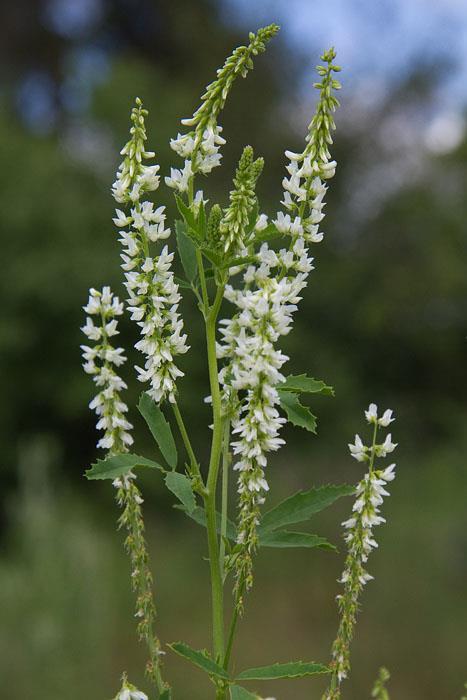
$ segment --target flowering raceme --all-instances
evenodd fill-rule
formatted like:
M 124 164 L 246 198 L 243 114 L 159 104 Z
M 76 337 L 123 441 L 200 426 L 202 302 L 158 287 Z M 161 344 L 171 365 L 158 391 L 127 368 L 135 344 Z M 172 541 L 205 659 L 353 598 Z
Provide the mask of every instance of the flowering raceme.
M 86 323 L 82 330 L 88 338 L 97 342 L 93 347 L 81 346 L 85 362 L 84 370 L 92 376 L 100 391 L 90 403 L 90 408 L 95 410 L 98 417 L 97 429 L 106 431 L 96 446 L 108 451 L 110 455 L 118 455 L 127 452 L 133 441 L 130 431 L 133 427 L 126 418 L 127 405 L 121 400 L 120 392 L 128 387 L 112 368 L 126 362 L 122 348 L 113 348 L 108 338 L 119 334 L 116 317 L 123 314 L 123 305 L 107 286 L 100 292 L 91 288 L 88 302 L 84 309 L 87 314 Z M 148 644 L 150 655 L 147 665 L 148 676 L 154 678 L 159 687 L 163 687 L 159 669 L 160 663 L 160 643 L 153 630 L 156 613 L 152 593 L 152 578 L 144 535 L 144 526 L 141 509 L 143 499 L 135 481 L 135 475 L 130 467 L 113 479 L 113 486 L 117 489 L 116 500 L 122 511 L 118 524 L 127 530 L 125 548 L 130 558 L 132 587 L 136 595 L 136 615 L 138 619 L 138 636 Z M 125 683 L 118 698 L 145 699 L 146 695 Z M 97 324 L 91 318 L 97 316 Z
M 158 165 L 146 166 L 143 161 L 154 157 L 154 153 L 145 150 L 146 133 L 144 120 L 147 113 L 140 99 L 131 113 L 131 138 L 121 151 L 125 158 L 120 167 L 112 191 L 117 202 L 127 205 L 128 213 L 117 209 L 114 222 L 120 229 L 120 241 L 124 248 L 122 256 L 128 295 L 127 304 L 131 317 L 140 327 L 142 337 L 135 346 L 146 358 L 144 368 L 136 367 L 139 381 L 149 383 L 148 394 L 159 403 L 167 397 L 171 403 L 175 401 L 176 379 L 184 375 L 174 362 L 174 356 L 187 352 L 188 348 L 178 308 L 181 297 L 171 269 L 173 257 L 166 244 L 155 258 L 150 256 L 150 244 L 165 240 L 170 236 L 170 229 L 165 226 L 165 206 L 155 209 L 152 201 L 141 201 L 144 194 L 155 190 L 159 187 Z
M 122 348 L 113 348 L 109 339 L 118 334 L 117 319 L 123 312 L 123 305 L 107 286 L 100 292 L 91 288 L 88 302 L 84 309 L 87 314 L 86 323 L 82 330 L 89 339 L 97 343 L 91 347 L 85 345 L 81 346 L 85 362 L 83 366 L 85 372 L 91 375 L 99 391 L 89 405 L 99 418 L 96 429 L 104 431 L 104 436 L 98 441 L 97 446 L 115 453 L 125 451 L 134 441 L 129 431 L 133 428 L 125 416 L 128 410 L 127 406 L 120 397 L 120 392 L 128 387 L 113 368 L 118 367 L 126 361 Z M 97 317 L 97 324 L 93 322 L 93 317 Z
M 373 440 L 368 446 L 358 434 L 349 446 L 352 458 L 369 468 L 357 487 L 331 484 L 299 490 L 263 514 L 262 510 L 269 488 L 267 469 L 270 454 L 285 446 L 281 430 L 286 422 L 316 433 L 316 417 L 300 401 L 301 395 L 333 395 L 332 387 L 305 374 L 285 376 L 284 367 L 289 358 L 281 349 L 281 339 L 288 335 L 314 265 L 312 245 L 321 242 L 327 181 L 333 177 L 337 165 L 330 155 L 338 88 L 334 49 L 324 52 L 319 70 L 319 97 L 302 152 L 285 151 L 287 161 L 281 205 L 272 217 L 261 210 L 256 187 L 265 162 L 247 145 L 241 153 L 228 196 L 220 203 L 206 197 L 196 181 L 220 165 L 224 134 L 219 122 L 220 113 L 237 77 L 245 77 L 279 27 L 271 25 L 249 35 L 249 43 L 234 50 L 205 91 L 192 118 L 181 121 L 188 130 L 170 141 L 171 149 L 184 160 L 183 167 L 172 168 L 162 181 L 173 192 L 178 215 L 175 226 L 178 261 L 168 245 L 171 234 L 164 205 L 159 207 L 151 199 L 160 184 L 159 166 L 153 163 L 154 153 L 146 149 L 146 112 L 139 98 L 131 112 L 130 138 L 122 150 L 123 159 L 111 192 L 118 204 L 113 221 L 119 232 L 127 311 L 141 332 L 134 348 L 144 356 L 144 366 L 136 366 L 137 379 L 145 385 L 137 407 L 157 446 L 156 460 L 130 452 L 132 428 L 120 393 L 127 387 L 116 371 L 126 359 L 122 349 L 110 344 L 124 307 L 107 286 L 100 291 L 91 289 L 83 331 L 94 344 L 82 345 L 85 371 L 92 376 L 99 391 L 89 406 L 97 412 L 99 430 L 104 432 L 97 445 L 108 453 L 85 473 L 88 479 L 111 479 L 121 511 L 118 524 L 126 530 L 125 547 L 130 562 L 138 637 L 146 643 L 148 654 L 146 670 L 158 700 L 172 700 L 172 690 L 163 676 L 163 647 L 155 631 L 156 614 L 152 575 L 144 533 L 143 499 L 136 483 L 136 471 L 143 466 L 149 475 L 158 475 L 177 502 L 178 510 L 205 528 L 210 575 L 212 650 L 197 651 L 182 641 L 167 645 L 170 650 L 207 673 L 215 688 L 215 700 L 261 699 L 237 683 L 328 674 L 331 681 L 324 700 L 339 700 L 341 684 L 350 670 L 350 648 L 361 590 L 372 577 L 366 569 L 369 553 L 377 546 L 373 529 L 384 521 L 379 511 L 396 465 L 381 468 L 376 462 L 396 449 L 390 433 L 378 443 L 378 432 L 394 421 L 391 409 L 380 413 L 373 403 L 364 414 L 373 431 Z M 339 498 L 356 494 L 351 517 L 344 522 L 347 552 L 338 601 L 340 622 L 329 665 L 301 661 L 251 668 L 233 675 L 230 668 L 237 623 L 244 610 L 244 597 L 253 584 L 253 559 L 259 547 L 336 549 L 326 539 L 315 534 L 286 529 L 292 524 L 305 522 Z M 180 310 L 181 291 L 194 295 L 204 329 L 206 359 L 212 417 L 209 460 L 199 460 L 178 402 L 179 357 L 189 349 Z M 116 700 L 148 700 L 124 678 Z M 234 601 L 226 625 L 225 586 L 231 577 Z M 176 425 L 187 460 L 180 459 L 172 428 Z M 383 674 L 376 685 L 381 696 L 387 676 Z M 231 469 L 236 475 L 236 489 L 231 489 Z
M 320 96 L 316 114 L 310 125 L 305 149 L 302 154 L 285 153 L 291 160 L 288 170 L 291 179 L 284 178 L 284 206 L 293 214 L 279 212 L 273 223 L 277 231 L 289 240 L 289 246 L 276 253 L 265 241 L 257 254 L 257 265 L 250 265 L 243 276 L 244 287 L 238 290 L 227 284 L 224 296 L 239 310 L 232 318 L 222 321 L 223 343 L 218 346 L 218 357 L 227 359 L 227 365 L 220 374 L 226 398 L 243 391 L 243 397 L 238 401 L 232 416 L 233 434 L 239 437 L 232 442 L 233 454 L 240 456 L 234 467 L 239 473 L 240 507 L 238 529 L 238 542 L 244 545 L 244 551 L 237 559 L 237 579 L 248 589 L 252 582 L 251 556 L 257 545 L 256 531 L 260 516 L 259 511 L 268 487 L 264 472 L 268 452 L 277 450 L 284 442 L 278 435 L 282 424 L 287 421 L 279 415 L 278 407 L 280 402 L 277 388 L 285 378 L 279 371 L 288 358 L 274 346 L 280 337 L 289 333 L 293 317 L 313 266 L 308 247 L 309 242 L 320 242 L 324 236 L 317 230 L 323 217 L 323 199 L 326 189 L 319 177 L 333 177 L 336 163 L 330 160 L 328 146 L 332 141 L 331 133 L 334 126 L 332 114 L 338 103 L 331 91 L 340 85 L 333 77 L 335 52 L 331 51 L 322 55 L 327 66 L 318 68 L 324 80 L 319 84 Z M 265 214 L 256 220 L 256 230 L 263 227 Z M 248 238 L 242 245 L 248 251 Z
M 338 633 L 332 649 L 332 664 L 333 674 L 331 684 L 322 700 L 338 700 L 340 696 L 340 684 L 347 676 L 350 669 L 350 646 L 353 636 L 360 595 L 364 587 L 373 577 L 367 572 L 365 567 L 372 550 L 378 546 L 373 534 L 373 528 L 386 521 L 380 514 L 380 506 L 389 494 L 385 486 L 395 478 L 395 463 L 377 470 L 375 462 L 378 458 L 384 458 L 397 447 L 389 433 L 381 444 L 377 443 L 378 430 L 382 427 L 386 427 L 393 421 L 392 410 L 388 409 L 379 418 L 376 404 L 371 404 L 364 414 L 368 423 L 373 426 L 373 437 L 371 445 L 366 446 L 357 434 L 354 444 L 349 444 L 350 455 L 359 461 L 368 463 L 368 471 L 356 487 L 357 498 L 353 507 L 352 516 L 342 524 L 346 532 L 344 537 L 348 551 L 344 571 L 339 581 L 345 590 L 338 597 L 338 605 L 341 618 Z

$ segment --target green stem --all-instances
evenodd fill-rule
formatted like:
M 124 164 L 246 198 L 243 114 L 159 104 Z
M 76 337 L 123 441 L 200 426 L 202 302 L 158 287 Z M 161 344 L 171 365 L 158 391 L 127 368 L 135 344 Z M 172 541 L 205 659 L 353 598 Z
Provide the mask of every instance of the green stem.
M 190 461 L 192 472 L 201 477 L 198 461 L 197 460 L 193 449 L 179 408 L 177 402 L 171 404 L 176 421 L 188 456 Z
M 239 585 L 237 595 L 235 600 L 235 604 L 230 625 L 228 638 L 226 650 L 224 660 L 223 666 L 226 671 L 229 665 L 237 625 L 239 617 L 239 612 L 240 608 L 239 603 L 244 591 L 244 586 L 245 584 L 243 580 Z
M 228 498 L 229 471 L 230 467 L 230 455 L 229 451 L 230 435 L 230 421 L 225 418 L 223 434 L 222 471 L 222 496 L 221 519 L 220 561 L 221 573 L 223 581 L 225 580 L 225 543 L 227 535 Z
M 374 425 L 373 435 L 372 440 L 371 452 L 369 466 L 369 471 L 370 475 L 373 471 L 375 458 L 375 449 L 378 430 L 379 426 L 377 420 Z
M 216 353 L 216 339 L 215 335 L 217 316 L 223 296 L 223 288 L 218 288 L 214 305 L 207 315 L 206 320 L 206 332 L 209 378 L 212 399 L 213 421 L 213 432 L 207 484 L 207 494 L 205 498 L 205 504 L 211 577 L 214 657 L 222 660 L 224 652 L 223 588 L 222 578 L 219 557 L 216 516 L 216 494 L 222 444 L 222 429 L 221 400 Z

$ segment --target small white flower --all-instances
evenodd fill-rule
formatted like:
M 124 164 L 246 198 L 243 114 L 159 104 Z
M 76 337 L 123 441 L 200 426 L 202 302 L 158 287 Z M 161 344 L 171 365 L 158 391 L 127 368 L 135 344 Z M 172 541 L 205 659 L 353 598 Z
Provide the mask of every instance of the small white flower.
M 358 461 L 363 462 L 367 457 L 368 447 L 365 446 L 362 441 L 358 434 L 355 436 L 355 440 L 354 444 L 348 444 L 349 449 L 352 457 Z
M 171 168 L 170 177 L 165 176 L 165 181 L 166 185 L 173 189 L 175 189 L 182 193 L 188 191 L 189 182 L 193 174 L 192 168 L 192 164 L 190 160 L 186 160 L 183 170 Z
M 390 409 L 388 409 L 384 411 L 383 416 L 379 418 L 378 422 L 380 426 L 385 427 L 389 426 L 390 423 L 394 421 L 394 418 L 392 418 L 393 411 Z
M 382 472 L 381 473 L 381 479 L 387 482 L 394 480 L 395 476 L 394 472 L 396 465 L 397 464 L 391 464 Z
M 365 416 L 368 423 L 372 424 L 376 423 L 378 418 L 377 411 L 377 405 L 373 403 L 372 402 L 369 406 L 368 410 L 365 411 Z
M 277 218 L 273 222 L 277 229 L 281 233 L 287 233 L 290 231 L 291 223 L 291 218 L 289 214 L 285 214 L 281 211 L 277 213 Z
M 131 216 L 127 216 L 124 212 L 118 209 L 116 209 L 116 216 L 117 217 L 113 218 L 113 221 L 117 227 L 122 227 L 126 226 L 132 222 L 132 218 Z
M 267 227 L 268 223 L 268 219 L 267 215 L 263 213 L 258 218 L 255 225 L 255 230 L 259 232 L 263 230 Z
M 397 446 L 397 443 L 392 443 L 392 437 L 390 433 L 386 437 L 384 443 L 381 445 L 377 446 L 377 452 L 379 456 L 384 457 L 388 454 L 394 451 Z
M 144 693 L 142 691 L 134 690 L 132 691 L 131 692 L 131 700 L 148 700 L 148 696 Z

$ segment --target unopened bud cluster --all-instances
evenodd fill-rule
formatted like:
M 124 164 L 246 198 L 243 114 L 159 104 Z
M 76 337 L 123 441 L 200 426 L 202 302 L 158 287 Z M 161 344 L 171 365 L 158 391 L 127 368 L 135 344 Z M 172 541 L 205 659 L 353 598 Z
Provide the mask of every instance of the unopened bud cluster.
M 246 46 L 238 47 L 227 59 L 223 67 L 218 70 L 216 80 L 209 84 L 201 98 L 201 104 L 192 117 L 182 120 L 182 125 L 193 128 L 188 133 L 180 134 L 170 142 L 171 147 L 180 156 L 185 159 L 184 167 L 180 169 L 171 168 L 171 175 L 165 179 L 166 184 L 181 193 L 188 192 L 190 187 L 193 176 L 197 171 L 207 175 L 215 167 L 219 165 L 221 160 L 220 147 L 226 143 L 221 134 L 223 129 L 217 123 L 218 116 L 224 105 L 233 83 L 238 76 L 245 77 L 253 67 L 252 57 L 265 50 L 267 42 L 276 34 L 279 29 L 277 25 L 271 25 L 249 35 L 250 43 Z

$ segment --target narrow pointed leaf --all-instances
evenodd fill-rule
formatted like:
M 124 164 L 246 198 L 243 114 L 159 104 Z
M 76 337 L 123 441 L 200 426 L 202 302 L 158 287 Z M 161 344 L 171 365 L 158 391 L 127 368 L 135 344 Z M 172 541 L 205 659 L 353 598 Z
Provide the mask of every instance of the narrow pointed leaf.
M 178 249 L 187 280 L 193 282 L 196 278 L 198 273 L 198 269 L 196 255 L 196 249 L 194 244 L 186 233 L 186 225 L 181 221 L 176 221 L 175 225 L 176 229 L 176 236 Z
M 146 392 L 143 392 L 139 400 L 138 409 L 146 422 L 162 454 L 167 462 L 172 468 L 176 468 L 178 455 L 171 429 L 162 411 Z
M 278 392 L 281 406 L 284 410 L 287 416 L 288 421 L 297 427 L 301 427 L 315 434 L 316 434 L 317 419 L 310 411 L 308 407 L 302 405 L 300 402 L 297 394 L 289 391 L 281 391 Z
M 230 694 L 231 700 L 261 700 L 257 694 L 253 694 L 248 691 L 240 686 L 236 685 L 232 685 L 230 688 Z
M 240 266 L 252 263 L 257 262 L 258 258 L 255 254 L 250 256 L 247 256 L 232 258 L 221 266 L 221 269 L 223 269 Z
M 91 465 L 91 468 L 86 471 L 85 475 L 88 480 L 95 480 L 114 479 L 127 473 L 128 471 L 137 467 L 146 467 L 153 468 L 165 471 L 163 467 L 152 460 L 130 453 L 121 454 L 110 456 Z
M 175 198 L 178 209 L 190 232 L 196 235 L 197 233 L 197 225 L 195 217 L 193 213 L 187 205 L 183 201 L 180 196 L 175 194 Z
M 259 530 L 260 536 L 267 532 L 293 524 L 309 520 L 313 515 L 323 510 L 332 504 L 341 497 L 353 495 L 356 491 L 354 486 L 343 484 L 345 485 L 329 485 L 298 492 L 286 499 L 264 514 Z
M 185 643 L 177 642 L 168 645 L 173 651 L 203 670 L 211 676 L 214 676 L 228 681 L 229 676 L 226 671 L 219 665 L 203 652 L 195 650 Z
M 238 680 L 269 680 L 287 678 L 295 678 L 319 674 L 325 674 L 330 673 L 330 669 L 324 665 L 312 662 L 305 662 L 300 661 L 294 662 L 279 664 L 249 669 L 241 673 L 237 677 Z
M 297 548 L 301 547 L 308 548 L 319 548 L 337 551 L 334 545 L 324 538 L 313 534 L 300 532 L 286 531 L 279 530 L 264 533 L 264 535 L 260 535 L 259 543 L 261 547 L 280 548 Z
M 196 506 L 195 497 L 191 485 L 190 479 L 186 475 L 174 471 L 166 473 L 165 482 L 167 487 L 179 500 L 183 505 L 189 515 L 193 512 Z
M 320 393 L 325 395 L 334 396 L 334 389 L 323 382 L 323 381 L 314 379 L 304 374 L 299 375 L 291 375 L 287 376 L 285 382 L 280 385 L 280 391 L 288 391 L 298 393 Z
M 177 276 L 174 276 L 174 280 L 178 286 L 184 289 L 187 289 L 192 290 L 192 285 L 182 278 Z

